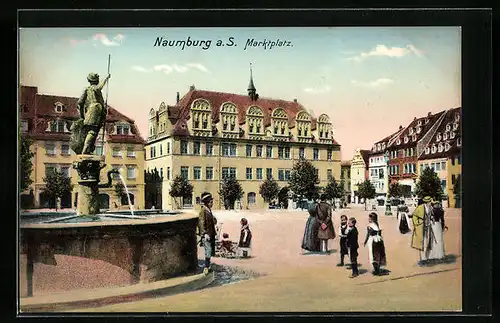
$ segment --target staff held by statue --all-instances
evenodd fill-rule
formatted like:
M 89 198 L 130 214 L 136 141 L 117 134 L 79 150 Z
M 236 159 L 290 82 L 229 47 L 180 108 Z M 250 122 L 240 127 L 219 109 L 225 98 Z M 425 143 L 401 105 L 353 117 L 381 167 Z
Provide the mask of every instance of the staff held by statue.
M 105 110 L 104 108 L 105 114 L 103 124 L 102 143 L 101 155 L 105 154 L 104 153 L 104 140 L 106 128 L 107 116 L 108 108 L 107 104 L 109 88 L 109 82 L 106 87 Z M 108 61 L 107 74 L 110 75 L 110 62 L 111 56 L 109 53 L 108 57 Z

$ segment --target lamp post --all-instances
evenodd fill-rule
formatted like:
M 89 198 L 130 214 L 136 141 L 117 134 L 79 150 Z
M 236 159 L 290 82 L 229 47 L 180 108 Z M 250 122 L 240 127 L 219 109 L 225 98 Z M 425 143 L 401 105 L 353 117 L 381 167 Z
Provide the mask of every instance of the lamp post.
M 384 155 L 386 164 L 386 179 L 387 177 L 386 184 L 386 206 L 385 215 L 387 216 L 391 216 L 392 214 L 391 209 L 391 205 L 389 199 L 389 153 L 387 150 Z

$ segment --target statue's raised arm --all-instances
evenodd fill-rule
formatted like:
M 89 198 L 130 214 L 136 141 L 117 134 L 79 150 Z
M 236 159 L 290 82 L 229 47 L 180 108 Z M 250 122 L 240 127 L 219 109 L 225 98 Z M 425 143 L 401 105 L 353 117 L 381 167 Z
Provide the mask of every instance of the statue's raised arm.
M 98 85 L 98 89 L 100 90 L 104 89 L 103 88 L 106 84 L 110 77 L 111 77 L 109 73 L 104 80 Z

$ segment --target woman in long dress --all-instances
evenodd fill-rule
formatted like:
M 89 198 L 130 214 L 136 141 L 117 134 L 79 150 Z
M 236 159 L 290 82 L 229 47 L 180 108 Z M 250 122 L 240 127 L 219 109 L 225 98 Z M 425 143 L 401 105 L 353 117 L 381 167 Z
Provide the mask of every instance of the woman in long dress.
M 442 260 L 445 256 L 444 242 L 443 237 L 443 233 L 445 229 L 444 218 L 444 211 L 442 207 L 439 202 L 433 202 L 432 206 L 431 223 L 431 227 L 433 234 L 434 240 L 431 248 L 427 250 L 426 260 Z
M 372 275 L 380 275 L 380 267 L 386 265 L 386 258 L 384 242 L 383 243 L 380 227 L 378 223 L 378 216 L 375 212 L 369 213 L 369 223 L 367 227 L 367 234 L 364 243 L 365 246 L 368 246 L 369 260 L 373 267 Z
M 401 234 L 405 234 L 411 231 L 409 215 L 408 216 L 409 211 L 408 206 L 404 205 L 402 205 L 398 207 L 397 217 L 398 219 L 398 227 Z
M 317 212 L 316 203 L 311 203 L 308 208 L 309 216 L 306 223 L 302 244 L 302 249 L 312 252 L 319 252 L 320 248 L 320 242 L 318 237 L 319 223 L 317 219 Z

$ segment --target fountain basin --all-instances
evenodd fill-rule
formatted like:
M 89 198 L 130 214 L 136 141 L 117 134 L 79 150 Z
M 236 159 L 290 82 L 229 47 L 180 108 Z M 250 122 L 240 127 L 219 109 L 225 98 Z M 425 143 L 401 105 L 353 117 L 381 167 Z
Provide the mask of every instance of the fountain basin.
M 96 221 L 86 221 L 82 218 L 74 216 L 69 216 L 63 219 L 57 219 L 51 223 L 29 223 L 21 224 L 20 236 L 21 246 L 21 255 L 26 257 L 26 268 L 20 274 L 26 279 L 21 279 L 21 297 L 33 296 L 33 277 L 34 263 L 40 263 L 57 266 L 55 254 L 82 257 L 101 260 L 121 268 L 131 274 L 133 283 L 157 281 L 196 271 L 197 267 L 197 247 L 196 234 L 197 216 L 189 214 L 182 214 L 150 217 L 117 215 L 116 220 L 106 219 L 114 214 L 102 214 L 103 218 Z M 74 279 L 78 279 L 78 273 L 74 273 Z M 71 223 L 71 218 L 78 222 Z

